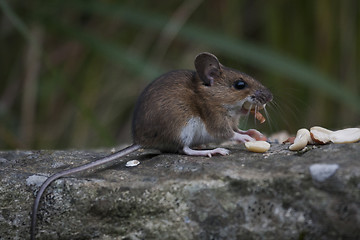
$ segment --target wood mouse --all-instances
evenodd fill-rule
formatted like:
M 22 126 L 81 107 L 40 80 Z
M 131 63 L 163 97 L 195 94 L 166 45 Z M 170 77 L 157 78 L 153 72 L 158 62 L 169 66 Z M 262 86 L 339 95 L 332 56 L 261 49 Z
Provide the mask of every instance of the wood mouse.
M 204 52 L 196 56 L 194 63 L 196 71 L 186 70 L 178 70 L 169 72 L 156 79 L 148 85 L 137 100 L 133 116 L 132 127 L 133 144 L 126 148 L 106 157 L 84 165 L 59 172 L 49 177 L 42 185 L 34 201 L 31 219 L 31 227 L 30 231 L 31 239 L 35 239 L 36 217 L 41 198 L 46 188 L 55 180 L 61 177 L 89 169 L 117 159 L 141 148 L 154 149 L 169 152 L 179 152 L 187 155 L 202 156 L 211 156 L 215 154 L 225 155 L 229 154 L 229 150 L 222 148 L 217 148 L 209 150 L 194 150 L 194 146 L 209 143 L 216 143 L 230 140 L 241 142 L 260 140 L 265 137 L 255 129 L 243 131 L 238 128 L 239 119 L 243 115 L 249 114 L 253 110 L 257 111 L 264 108 L 267 103 L 272 100 L 272 93 L 257 80 L 237 70 L 223 66 L 213 54 Z

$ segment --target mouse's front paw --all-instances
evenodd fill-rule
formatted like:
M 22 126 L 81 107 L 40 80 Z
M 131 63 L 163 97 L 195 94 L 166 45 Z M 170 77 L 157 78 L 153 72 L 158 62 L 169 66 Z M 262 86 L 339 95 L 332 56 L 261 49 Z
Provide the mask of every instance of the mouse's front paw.
M 249 135 L 251 137 L 257 141 L 266 141 L 267 139 L 262 133 L 255 129 L 250 129 L 246 131 L 239 130 L 238 133 L 243 134 Z
M 244 142 L 255 141 L 255 139 L 246 134 L 242 134 L 235 132 L 233 138 L 231 140 L 239 142 Z

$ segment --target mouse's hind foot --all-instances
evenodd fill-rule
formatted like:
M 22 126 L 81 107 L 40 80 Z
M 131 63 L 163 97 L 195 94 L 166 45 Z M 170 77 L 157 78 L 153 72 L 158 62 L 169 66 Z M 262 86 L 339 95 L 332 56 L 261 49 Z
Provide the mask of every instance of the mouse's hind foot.
M 217 148 L 210 150 L 194 150 L 190 148 L 187 146 L 185 146 L 182 150 L 184 154 L 192 156 L 205 156 L 212 157 L 212 156 L 217 154 L 224 155 L 229 155 L 230 151 L 228 149 L 222 148 Z

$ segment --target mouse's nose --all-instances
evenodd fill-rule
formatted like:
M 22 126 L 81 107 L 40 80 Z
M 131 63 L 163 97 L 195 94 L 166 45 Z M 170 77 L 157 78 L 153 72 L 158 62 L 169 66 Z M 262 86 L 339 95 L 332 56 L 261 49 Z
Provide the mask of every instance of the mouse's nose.
M 265 104 L 270 101 L 272 101 L 273 97 L 272 93 L 266 88 L 262 89 L 260 89 L 255 91 L 255 97 L 260 103 Z

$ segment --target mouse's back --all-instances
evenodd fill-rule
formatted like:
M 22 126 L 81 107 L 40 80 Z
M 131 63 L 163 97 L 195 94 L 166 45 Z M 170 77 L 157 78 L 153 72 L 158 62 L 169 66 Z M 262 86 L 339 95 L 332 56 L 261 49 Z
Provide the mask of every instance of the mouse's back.
M 137 101 L 133 117 L 132 128 L 132 132 L 135 143 L 147 148 L 153 148 L 171 151 L 176 151 L 181 145 L 180 139 L 177 138 L 180 134 L 180 129 L 188 122 L 189 118 L 194 112 L 194 103 L 193 98 L 196 81 L 194 71 L 186 70 L 177 70 L 165 74 L 161 76 L 148 85 L 142 93 Z

